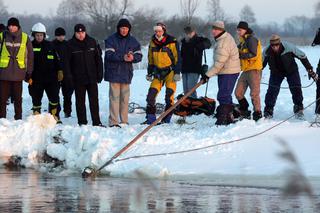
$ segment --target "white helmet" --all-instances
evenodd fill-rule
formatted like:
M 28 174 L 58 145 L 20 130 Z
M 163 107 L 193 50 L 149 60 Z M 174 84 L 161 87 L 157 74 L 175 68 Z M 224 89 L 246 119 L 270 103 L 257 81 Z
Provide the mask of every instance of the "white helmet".
M 46 35 L 46 28 L 43 24 L 39 22 L 40 23 L 36 23 L 38 24 L 33 25 L 32 30 L 33 33 L 37 32 L 41 33 L 45 33 Z

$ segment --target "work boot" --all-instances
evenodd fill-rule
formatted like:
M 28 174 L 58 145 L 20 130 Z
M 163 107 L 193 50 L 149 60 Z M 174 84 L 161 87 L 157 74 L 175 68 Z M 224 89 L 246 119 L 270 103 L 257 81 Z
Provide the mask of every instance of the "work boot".
M 215 124 L 218 125 L 224 125 L 226 126 L 232 123 L 234 123 L 233 110 L 233 105 L 229 104 L 226 104 L 218 106 L 217 111 L 217 112 L 216 116 L 217 120 Z
M 304 106 L 294 105 L 293 110 L 295 114 L 296 119 L 304 119 L 303 107 Z
M 33 111 L 33 115 L 37 115 L 41 114 L 41 107 L 35 106 L 33 106 L 32 111 Z
M 245 97 L 244 99 L 240 100 L 239 101 L 240 117 L 238 118 L 243 119 L 251 119 L 251 111 L 248 110 L 249 104 L 246 99 Z
M 267 119 L 272 119 L 273 117 L 273 108 L 265 107 L 264 110 L 264 117 Z
M 57 123 L 58 124 L 62 124 L 62 123 L 59 116 L 59 104 L 55 104 L 49 103 L 49 113 L 53 116 Z
M 262 112 L 260 111 L 255 111 L 252 115 L 254 121 L 257 121 L 262 118 Z
M 142 124 L 142 125 L 146 124 L 150 125 L 151 124 L 155 121 L 156 121 L 156 115 L 154 114 L 147 114 L 146 117 L 147 120 L 140 124 Z
M 71 117 L 71 113 L 65 113 L 65 118 L 70 118 Z

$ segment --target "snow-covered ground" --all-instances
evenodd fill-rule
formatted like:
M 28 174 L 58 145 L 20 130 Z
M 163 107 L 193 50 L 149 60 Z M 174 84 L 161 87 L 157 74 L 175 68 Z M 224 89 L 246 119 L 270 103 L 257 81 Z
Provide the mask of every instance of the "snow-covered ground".
M 116 176 L 130 176 L 134 170 L 139 169 L 154 177 L 173 175 L 235 174 L 248 175 L 281 175 L 288 165 L 276 155 L 283 149 L 278 142 L 279 138 L 285 140 L 293 150 L 299 160 L 304 171 L 309 176 L 320 176 L 320 163 L 319 159 L 320 141 L 320 128 L 310 128 L 310 124 L 314 119 L 314 104 L 305 111 L 305 121 L 293 119 L 274 129 L 264 134 L 245 141 L 190 153 L 175 155 L 136 159 L 114 163 L 106 169 Z M 45 152 L 51 156 L 65 161 L 65 168 L 69 171 L 79 172 L 86 166 L 98 166 L 102 164 L 146 127 L 139 124 L 144 121 L 144 114 L 135 113 L 130 115 L 129 119 L 130 125 L 121 129 L 93 127 L 89 125 L 81 127 L 77 125 L 75 106 L 73 106 L 72 118 L 64 119 L 62 114 L 63 125 L 57 127 L 52 117 L 46 113 L 36 116 L 30 116 L 32 104 L 25 83 L 23 96 L 24 116 L 23 121 L 13 121 L 13 105 L 8 106 L 8 120 L 0 119 L 0 160 L 5 161 L 7 156 L 18 155 L 23 157 L 22 163 L 28 167 L 35 168 L 44 168 L 38 162 L 38 156 Z M 173 117 L 173 123 L 169 125 L 163 125 L 155 127 L 142 138 L 127 152 L 119 158 L 137 155 L 177 151 L 206 146 L 220 143 L 253 135 L 273 126 L 292 115 L 293 106 L 290 91 L 282 88 L 275 110 L 274 120 L 261 120 L 257 122 L 245 120 L 226 127 L 215 127 L 213 118 L 202 115 L 191 117 L 187 119 L 190 124 L 180 125 L 175 123 L 178 117 Z M 144 106 L 149 84 L 145 79 L 146 70 L 136 70 L 131 88 L 131 101 Z M 100 114 L 103 123 L 107 125 L 108 115 L 108 84 L 104 81 L 99 87 Z M 314 67 L 316 67 L 320 53 L 320 48 L 303 47 Z M 315 83 L 310 87 L 303 90 L 305 106 L 314 101 L 316 88 Z M 208 96 L 215 98 L 217 91 L 216 77 L 210 80 Z M 303 86 L 311 83 L 300 61 L 299 64 Z M 262 82 L 268 82 L 269 70 L 264 69 Z M 54 138 L 59 133 L 65 143 L 56 144 Z M 263 102 L 267 87 L 261 84 L 261 98 Z M 164 90 L 158 97 L 158 102 L 164 102 Z M 198 90 L 198 95 L 204 95 L 205 85 Z M 208 52 L 209 64 L 212 64 L 212 50 Z M 182 84 L 180 81 L 176 95 L 182 92 Z M 46 98 L 43 99 L 43 110 L 48 104 Z M 288 85 L 284 82 L 282 86 Z

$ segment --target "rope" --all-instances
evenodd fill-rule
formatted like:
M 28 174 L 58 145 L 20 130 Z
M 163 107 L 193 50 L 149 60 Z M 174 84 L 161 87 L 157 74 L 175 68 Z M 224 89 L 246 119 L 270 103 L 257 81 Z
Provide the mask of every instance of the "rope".
M 262 82 L 260 83 L 263 85 L 265 85 L 276 88 L 285 89 L 299 88 L 304 89 L 311 87 L 315 82 L 313 80 L 309 85 L 305 86 L 295 86 L 283 87 L 279 86 L 266 83 Z
M 262 135 L 272 130 L 286 122 L 296 116 L 295 114 L 294 114 L 289 117 L 274 125 L 262 131 L 252 135 L 238 139 L 228 141 L 217 144 L 191 149 L 184 150 L 171 152 L 158 153 L 142 155 L 139 155 L 128 157 L 115 160 L 115 162 L 131 160 L 132 159 L 146 158 L 160 156 L 164 156 L 180 154 L 189 153 L 216 147 L 221 146 L 232 144 L 238 142 L 243 141 L 254 138 L 258 136 Z M 304 110 L 310 107 L 318 101 L 320 101 L 320 98 L 315 101 L 309 104 L 308 106 L 304 107 Z
M 130 102 L 129 105 L 128 113 L 129 111 L 129 113 L 133 113 L 137 110 L 141 110 L 143 112 L 139 112 L 139 114 L 144 114 L 146 111 L 146 107 L 143 107 L 138 104 L 134 102 Z M 162 114 L 165 110 L 165 105 L 160 103 L 156 103 L 156 114 Z

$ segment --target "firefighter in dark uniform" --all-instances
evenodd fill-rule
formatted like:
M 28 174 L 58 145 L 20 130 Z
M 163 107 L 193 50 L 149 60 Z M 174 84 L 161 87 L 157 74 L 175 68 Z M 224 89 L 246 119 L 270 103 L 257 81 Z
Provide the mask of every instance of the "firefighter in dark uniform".
M 64 29 L 60 27 L 58 27 L 55 31 L 55 37 L 57 37 L 53 40 L 53 44 L 58 55 L 60 59 L 60 64 L 62 69 L 64 73 L 64 77 L 61 83 L 60 84 L 60 88 L 62 89 L 63 99 L 63 110 L 65 115 L 65 119 L 71 117 L 72 107 L 72 96 L 74 91 L 72 79 L 70 74 L 68 72 L 67 74 L 67 69 L 65 69 L 65 64 L 67 49 L 67 42 L 65 38 L 66 33 Z
M 61 123 L 59 116 L 60 107 L 59 102 L 59 82 L 63 80 L 63 72 L 60 67 L 59 60 L 54 48 L 52 42 L 46 40 L 46 30 L 45 26 L 41 23 L 36 23 L 32 28 L 32 36 L 35 38 L 32 42 L 34 54 L 34 70 L 32 74 L 31 79 L 29 82 L 29 92 L 32 98 L 33 106 L 32 110 L 34 115 L 41 114 L 41 103 L 44 91 L 45 91 L 47 96 L 49 100 L 49 107 L 48 111 L 57 121 L 57 123 Z

